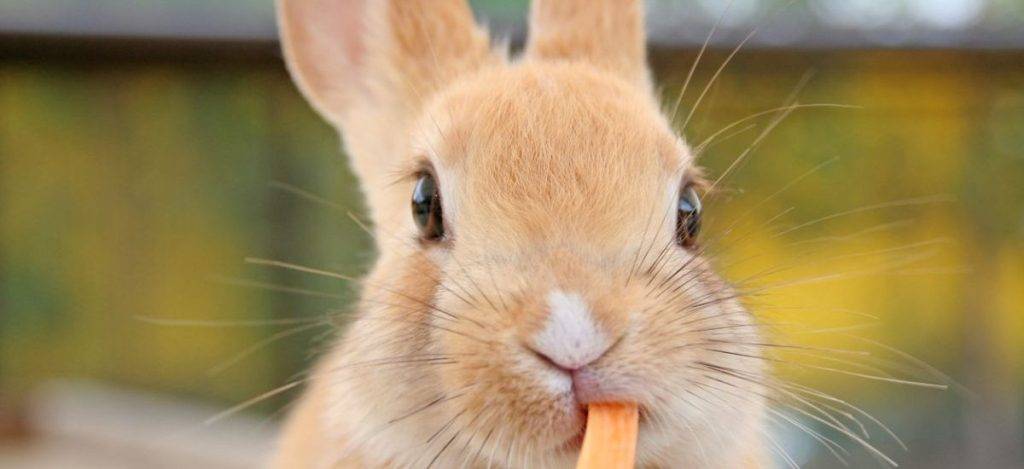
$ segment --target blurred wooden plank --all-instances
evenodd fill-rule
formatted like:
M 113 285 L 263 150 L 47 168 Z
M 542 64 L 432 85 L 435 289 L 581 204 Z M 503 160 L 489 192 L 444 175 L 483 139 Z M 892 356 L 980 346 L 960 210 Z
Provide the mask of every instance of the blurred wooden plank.
M 169 468 L 173 467 L 238 468 L 260 467 L 273 447 L 276 425 L 267 420 L 241 415 L 207 426 L 202 421 L 221 410 L 183 400 L 85 383 L 59 383 L 51 385 L 33 398 L 28 421 L 34 437 L 0 444 L 0 467 L 40 468 L 49 467 L 106 468 L 136 467 Z

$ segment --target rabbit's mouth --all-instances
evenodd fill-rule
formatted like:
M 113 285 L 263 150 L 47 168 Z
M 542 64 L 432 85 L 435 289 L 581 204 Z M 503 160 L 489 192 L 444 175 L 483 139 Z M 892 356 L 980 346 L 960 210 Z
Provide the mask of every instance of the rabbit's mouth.
M 580 406 L 583 418 L 576 431 L 563 441 L 563 443 L 556 447 L 555 451 L 557 454 L 570 456 L 574 458 L 577 457 L 582 448 L 585 435 L 587 429 L 588 411 L 586 406 Z M 640 431 L 647 432 L 651 429 L 648 426 L 648 409 L 644 406 L 640 406 L 639 413 L 639 425 Z

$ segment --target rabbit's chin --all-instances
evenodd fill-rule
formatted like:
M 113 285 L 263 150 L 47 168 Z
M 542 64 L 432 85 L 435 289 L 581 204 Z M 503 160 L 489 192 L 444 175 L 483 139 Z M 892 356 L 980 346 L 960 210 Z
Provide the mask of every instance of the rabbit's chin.
M 655 411 L 641 405 L 637 454 L 638 467 L 739 467 L 752 459 L 751 452 L 760 449 L 761 437 L 757 430 L 762 424 L 763 402 L 755 400 L 736 404 L 733 408 L 713 413 L 681 403 L 675 409 L 660 409 Z M 555 412 L 550 419 L 538 419 L 534 424 L 539 433 L 545 425 L 557 426 L 560 430 L 551 432 L 551 437 L 537 441 L 526 436 L 521 440 L 507 442 L 479 452 L 494 456 L 476 461 L 483 466 L 502 467 L 535 467 L 572 468 L 578 460 L 586 428 L 586 408 L 568 406 L 563 410 Z

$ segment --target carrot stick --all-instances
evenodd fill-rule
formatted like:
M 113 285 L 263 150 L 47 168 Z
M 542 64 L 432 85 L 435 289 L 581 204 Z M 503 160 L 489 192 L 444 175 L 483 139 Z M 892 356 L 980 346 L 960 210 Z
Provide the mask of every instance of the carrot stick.
M 588 409 L 587 425 L 577 469 L 630 469 L 634 467 L 638 428 L 638 407 L 634 404 L 612 403 L 591 404 Z

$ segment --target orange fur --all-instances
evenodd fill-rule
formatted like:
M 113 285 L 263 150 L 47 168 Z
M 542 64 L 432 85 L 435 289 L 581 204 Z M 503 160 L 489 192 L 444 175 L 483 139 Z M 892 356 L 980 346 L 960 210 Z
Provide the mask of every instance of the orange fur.
M 531 16 L 531 39 L 521 60 L 511 61 L 494 50 L 462 0 L 278 0 L 285 57 L 299 87 L 323 116 L 338 126 L 371 208 L 380 258 L 366 280 L 355 320 L 318 368 L 284 431 L 275 466 L 285 467 L 572 467 L 579 451 L 571 443 L 581 429 L 583 416 L 572 396 L 550 391 L 553 370 L 529 349 L 549 317 L 544 298 L 555 287 L 584 297 L 600 330 L 616 344 L 590 366 L 611 393 L 640 405 L 642 418 L 636 459 L 641 467 L 760 465 L 763 392 L 752 384 L 749 393 L 724 392 L 692 365 L 706 361 L 726 365 L 756 379 L 765 373 L 761 362 L 686 346 L 718 340 L 727 352 L 757 356 L 760 350 L 741 344 L 758 339 L 752 319 L 697 251 L 675 246 L 673 214 L 680 181 L 698 174 L 688 147 L 673 131 L 651 91 L 645 62 L 641 4 L 638 0 L 537 0 Z M 447 237 L 441 244 L 419 244 L 408 207 L 413 181 L 395 175 L 427 164 L 441 187 Z

